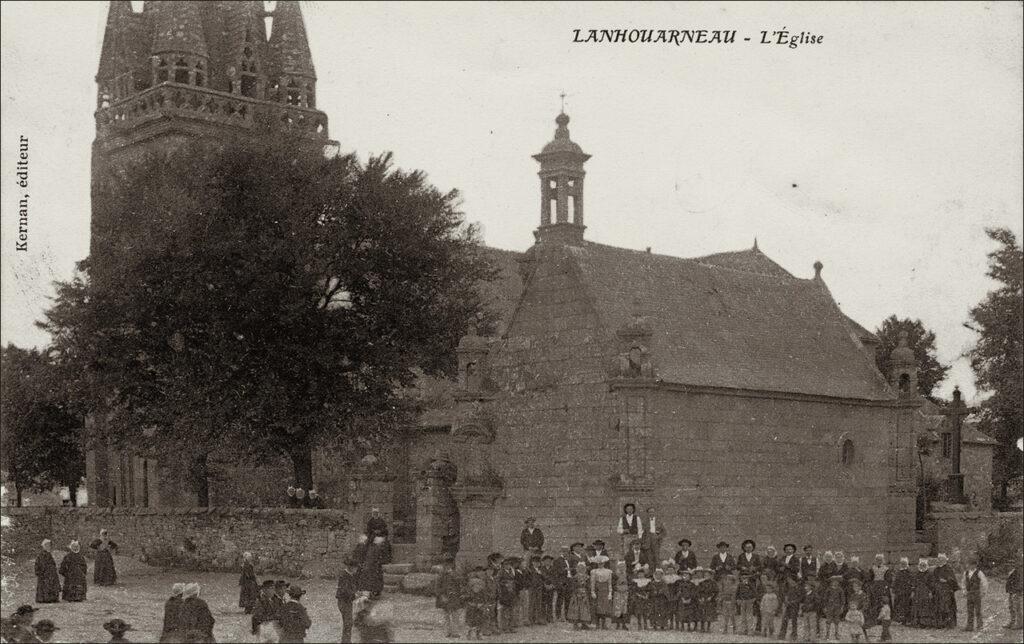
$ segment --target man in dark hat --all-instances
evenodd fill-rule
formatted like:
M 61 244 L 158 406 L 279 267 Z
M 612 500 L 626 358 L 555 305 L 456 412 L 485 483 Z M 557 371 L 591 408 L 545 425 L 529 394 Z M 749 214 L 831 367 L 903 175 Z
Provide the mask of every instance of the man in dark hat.
M 563 619 L 568 605 L 571 592 L 571 584 L 572 578 L 575 573 L 575 566 L 576 562 L 570 547 L 562 545 L 560 552 L 554 563 L 557 574 L 557 582 L 555 586 L 554 619 Z
M 282 606 L 280 618 L 281 634 L 281 642 L 287 642 L 300 643 L 304 642 L 306 633 L 312 624 L 306 609 L 299 601 L 306 592 L 300 587 L 294 584 L 289 586 L 286 599 Z
M 34 626 L 35 637 L 41 642 L 49 642 L 53 639 L 55 631 L 60 630 L 51 620 L 46 619 L 38 621 Z
M 763 571 L 763 563 L 760 556 L 754 552 L 757 544 L 751 539 L 745 539 L 741 545 L 741 553 L 737 559 L 738 590 L 737 597 L 741 602 L 741 611 L 744 633 L 748 634 L 751 627 L 758 633 L 760 622 L 760 611 L 761 587 L 760 578 Z
M 627 503 L 623 505 L 623 515 L 618 519 L 617 532 L 621 536 L 622 547 L 622 551 L 625 552 L 631 542 L 635 539 L 642 539 L 644 532 L 643 522 L 636 514 L 636 506 L 632 503 Z
M 10 639 L 9 641 L 16 642 L 32 642 L 36 640 L 35 634 L 32 625 L 33 618 L 36 610 L 33 606 L 25 604 L 18 607 L 11 617 L 8 624 Z
M 818 568 L 818 562 L 814 554 L 812 545 L 809 544 L 804 546 L 803 551 L 804 555 L 800 560 L 800 572 L 799 570 L 800 579 L 805 580 L 816 577 Z
M 634 539 L 630 545 L 630 549 L 626 553 L 624 559 L 628 570 L 631 574 L 639 568 L 652 562 L 649 558 L 648 552 L 643 550 L 641 539 Z M 654 562 L 656 567 L 658 562 Z
M 343 621 L 341 643 L 350 643 L 353 623 L 353 602 L 355 598 L 357 580 L 356 576 L 357 562 L 352 559 L 346 559 L 339 574 L 336 596 L 337 604 Z
M 800 566 L 800 560 L 796 555 L 797 549 L 796 545 L 791 543 L 784 544 L 784 555 L 779 567 L 780 577 L 785 578 L 791 578 L 795 580 L 799 580 Z
M 756 544 L 752 539 L 747 539 L 742 542 L 741 547 L 742 551 L 737 560 L 736 568 L 741 584 L 744 577 L 751 578 L 755 578 L 760 575 L 762 564 L 760 556 L 755 554 Z
M 688 539 L 681 539 L 677 544 L 679 548 L 673 558 L 681 574 L 684 570 L 688 570 L 692 571 L 698 567 L 697 559 L 695 553 L 691 550 L 692 542 Z
M 733 573 L 736 568 L 736 560 L 730 552 L 729 554 L 730 543 L 721 540 L 717 545 L 718 553 L 714 555 L 709 566 L 713 573 L 716 582 L 721 580 L 725 575 Z
M 525 526 L 521 534 L 521 544 L 524 551 L 530 554 L 539 554 L 543 551 L 544 537 L 543 533 L 540 529 L 535 527 L 535 517 L 528 517 L 525 521 Z
M 124 637 L 125 633 L 133 629 L 131 625 L 118 618 L 104 622 L 103 627 L 111 636 L 110 643 L 127 643 L 130 641 Z
M 253 635 L 258 635 L 261 629 L 278 628 L 276 623 L 279 618 L 280 599 L 277 595 L 274 580 L 263 580 L 260 589 L 260 593 L 255 607 L 252 613 L 251 624 L 251 631 Z

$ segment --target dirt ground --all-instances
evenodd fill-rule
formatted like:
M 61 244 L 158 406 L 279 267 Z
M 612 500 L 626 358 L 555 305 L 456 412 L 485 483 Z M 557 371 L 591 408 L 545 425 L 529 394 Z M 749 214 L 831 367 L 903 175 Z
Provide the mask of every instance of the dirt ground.
M 119 583 L 112 587 L 90 587 L 87 603 L 40 604 L 36 619 L 52 619 L 61 629 L 57 634 L 61 642 L 106 641 L 109 637 L 101 626 L 106 621 L 118 616 L 134 626 L 128 637 L 132 642 L 157 642 L 162 622 L 162 606 L 173 583 L 195 581 L 202 585 L 202 597 L 208 602 L 216 620 L 215 635 L 218 642 L 253 642 L 248 629 L 249 619 L 237 606 L 237 575 L 218 573 L 163 572 L 125 558 L 118 558 Z M 574 631 L 569 624 L 559 623 L 553 625 L 520 628 L 514 634 L 485 638 L 493 642 L 764 642 L 765 638 L 721 634 L 719 624 L 708 634 L 671 632 L 598 630 Z M 1021 642 L 1021 631 L 1009 632 L 1001 628 L 1008 620 L 1008 610 L 1001 580 L 993 580 L 983 608 L 987 623 L 980 632 L 907 629 L 895 625 L 891 631 L 895 642 Z M 444 635 L 442 617 L 429 598 L 398 594 L 384 596 L 394 607 L 394 631 L 397 642 L 451 642 Z M 307 642 L 330 642 L 340 640 L 341 622 L 334 600 L 334 584 L 329 580 L 314 579 L 297 582 L 308 591 L 303 600 L 314 623 L 307 637 Z M 21 603 L 34 603 L 34 578 L 30 565 L 24 564 L 5 569 L 2 612 L 9 614 Z M 877 641 L 878 629 L 869 632 L 873 641 Z

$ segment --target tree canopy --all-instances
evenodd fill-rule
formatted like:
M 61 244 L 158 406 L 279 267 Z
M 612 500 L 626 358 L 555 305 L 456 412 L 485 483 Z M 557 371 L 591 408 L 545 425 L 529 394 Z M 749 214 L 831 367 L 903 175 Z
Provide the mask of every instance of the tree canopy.
M 935 334 L 924 326 L 923 321 L 908 318 L 900 319 L 893 315 L 884 320 L 875 331 L 880 343 L 875 355 L 876 365 L 880 372 L 888 378 L 891 370 L 890 354 L 898 346 L 900 333 L 906 330 L 908 345 L 914 352 L 918 369 L 917 379 L 919 393 L 931 399 L 935 387 L 943 381 L 951 366 L 940 363 L 936 355 Z
M 429 184 L 424 174 L 393 169 L 389 154 L 360 163 L 352 155 L 330 158 L 286 138 L 264 145 L 192 143 L 107 172 L 96 181 L 93 218 L 120 224 L 107 250 L 88 259 L 79 278 L 59 286 L 57 300 L 40 325 L 53 335 L 55 349 L 82 399 L 104 402 L 113 412 L 95 430 L 116 441 L 200 461 L 212 449 L 227 449 L 257 459 L 284 454 L 292 459 L 299 485 L 310 486 L 312 446 L 376 442 L 407 420 L 412 410 L 402 394 L 419 373 L 448 374 L 454 367 L 454 350 L 471 317 L 486 316 L 477 285 L 495 274 L 479 249 L 477 230 L 464 223 L 457 192 L 441 192 Z
M 1000 246 L 989 254 L 989 269 L 987 275 L 996 282 L 996 287 L 977 305 L 970 310 L 968 327 L 979 333 L 977 344 L 968 353 L 979 389 L 991 394 L 980 406 L 982 428 L 999 442 L 995 456 L 994 478 L 1001 486 L 1005 498 L 1007 480 L 1020 474 L 1022 454 L 1015 444 L 1024 434 L 1024 413 L 1022 397 L 1024 390 L 1024 297 L 1021 290 L 1024 283 L 1024 258 L 1022 248 L 1011 231 L 999 228 L 986 230 L 989 237 Z
M 46 354 L 34 349 L 28 350 L 9 345 L 2 349 L 0 364 L 0 388 L 3 392 L 0 403 L 0 459 L 8 481 L 14 484 L 20 505 L 22 492 L 29 490 L 42 492 L 64 484 L 70 488 L 73 503 L 76 489 L 85 472 L 81 441 L 82 417 L 74 411 L 51 361 Z

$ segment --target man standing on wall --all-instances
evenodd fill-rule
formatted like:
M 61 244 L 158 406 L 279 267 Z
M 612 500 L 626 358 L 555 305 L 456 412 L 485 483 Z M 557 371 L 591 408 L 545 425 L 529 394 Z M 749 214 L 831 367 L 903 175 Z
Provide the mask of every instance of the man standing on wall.
M 544 542 L 544 537 L 543 533 L 540 529 L 535 527 L 535 517 L 530 517 L 525 520 L 525 526 L 521 534 L 521 543 L 523 550 L 527 553 L 526 557 L 533 555 L 538 555 L 542 553 Z
M 648 561 L 658 563 L 662 562 L 661 552 L 662 540 L 665 533 L 665 529 L 661 522 L 657 519 L 656 512 L 654 507 L 647 507 L 647 515 L 643 524 L 642 549 L 646 552 Z
M 643 521 L 636 516 L 636 506 L 632 503 L 626 503 L 623 507 L 623 513 L 618 522 L 617 531 L 621 538 L 621 552 L 626 554 L 630 545 L 634 540 L 642 538 L 644 532 L 643 525 Z

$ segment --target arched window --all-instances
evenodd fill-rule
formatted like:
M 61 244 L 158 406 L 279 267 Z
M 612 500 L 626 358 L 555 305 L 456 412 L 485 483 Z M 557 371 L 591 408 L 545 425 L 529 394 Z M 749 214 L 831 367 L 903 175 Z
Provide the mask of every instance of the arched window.
M 159 60 L 157 72 L 157 82 L 164 82 L 169 79 L 169 75 L 167 61 L 161 57 Z
M 177 83 L 187 84 L 189 81 L 189 68 L 188 64 L 183 58 L 179 58 L 175 65 L 174 78 L 174 82 Z
M 301 89 L 293 79 L 289 83 L 287 87 L 287 104 L 296 106 L 301 105 Z
M 843 441 L 841 448 L 841 462 L 844 467 L 849 467 L 853 464 L 855 456 L 855 449 L 853 441 L 850 438 Z
M 905 393 L 909 391 L 910 387 L 910 377 L 908 373 L 904 373 L 899 375 L 899 382 L 898 386 L 900 391 Z

